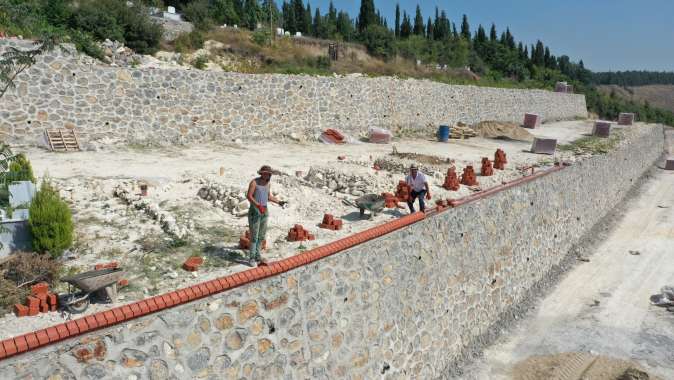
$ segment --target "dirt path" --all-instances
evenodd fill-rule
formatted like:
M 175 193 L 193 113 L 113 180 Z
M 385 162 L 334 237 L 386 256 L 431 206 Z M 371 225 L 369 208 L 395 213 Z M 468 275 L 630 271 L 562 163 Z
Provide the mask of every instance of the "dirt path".
M 517 364 L 534 355 L 551 355 L 568 352 L 581 352 L 633 361 L 651 374 L 664 379 L 674 379 L 674 313 L 650 304 L 649 297 L 657 293 L 662 286 L 674 284 L 674 172 L 657 169 L 655 176 L 643 187 L 639 196 L 634 199 L 615 228 L 589 257 L 590 262 L 580 264 L 567 275 L 550 294 L 538 304 L 536 310 L 486 351 L 482 360 L 470 366 L 462 378 L 479 379 L 501 379 L 520 378 L 522 366 Z M 668 130 L 670 151 L 674 153 L 674 130 Z

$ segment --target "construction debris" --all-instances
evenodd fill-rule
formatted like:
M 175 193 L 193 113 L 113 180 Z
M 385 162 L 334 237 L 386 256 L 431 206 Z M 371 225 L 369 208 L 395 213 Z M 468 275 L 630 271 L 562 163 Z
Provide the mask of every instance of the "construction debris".
M 485 138 L 512 140 L 521 141 L 532 141 L 534 137 L 531 133 L 517 124 L 508 122 L 484 121 L 475 125 L 474 128 L 478 136 Z
M 385 144 L 389 144 L 392 138 L 392 133 L 388 130 L 380 128 L 370 128 L 368 132 L 368 139 L 370 143 Z
M 335 129 L 327 129 L 320 135 L 319 140 L 324 143 L 329 144 L 345 144 L 346 140 L 345 136 L 339 131 Z
M 657 306 L 666 307 L 674 306 L 674 286 L 662 286 L 660 293 L 652 296 L 650 298 L 651 303 Z

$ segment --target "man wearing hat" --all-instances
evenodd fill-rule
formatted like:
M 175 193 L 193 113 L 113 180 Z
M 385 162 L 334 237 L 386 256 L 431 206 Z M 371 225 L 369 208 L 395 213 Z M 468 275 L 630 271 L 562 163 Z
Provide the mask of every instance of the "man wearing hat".
M 250 182 L 247 193 L 247 198 L 250 204 L 248 213 L 248 217 L 250 236 L 250 247 L 249 260 L 252 262 L 262 262 L 260 252 L 262 243 L 265 239 L 267 226 L 267 221 L 269 213 L 267 207 L 269 201 L 283 206 L 287 203 L 279 200 L 272 195 L 270 188 L 270 182 L 272 174 L 272 170 L 270 166 L 264 164 L 257 173 L 261 176 Z
M 410 198 L 408 204 L 411 213 L 415 213 L 414 202 L 418 196 L 420 211 L 425 212 L 425 206 L 424 199 L 431 200 L 431 195 L 428 183 L 425 175 L 419 171 L 416 165 L 412 164 L 410 167 L 410 174 L 406 178 L 406 182 L 411 188 Z

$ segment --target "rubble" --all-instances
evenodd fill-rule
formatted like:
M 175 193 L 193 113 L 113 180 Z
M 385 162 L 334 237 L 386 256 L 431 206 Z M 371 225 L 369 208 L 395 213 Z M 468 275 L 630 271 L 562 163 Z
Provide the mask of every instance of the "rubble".
M 249 203 L 241 189 L 212 182 L 203 181 L 202 187 L 198 190 L 197 195 L 200 198 L 211 202 L 213 206 L 224 211 L 240 217 L 248 214 Z
M 393 187 L 393 181 L 386 178 L 375 176 L 364 176 L 356 174 L 351 174 L 339 171 L 329 168 L 311 167 L 308 173 L 303 179 L 308 184 L 316 188 L 323 188 L 333 192 L 338 192 L 355 196 L 361 196 L 367 193 L 377 193 L 388 190 Z
M 176 238 L 181 239 L 187 238 L 188 233 L 188 229 L 177 224 L 175 217 L 168 212 L 160 209 L 159 205 L 146 198 L 142 198 L 141 194 L 133 194 L 131 190 L 123 184 L 117 186 L 113 192 L 114 196 L 119 198 L 127 204 L 132 206 L 137 210 L 142 211 L 153 219 L 158 221 L 164 232 Z

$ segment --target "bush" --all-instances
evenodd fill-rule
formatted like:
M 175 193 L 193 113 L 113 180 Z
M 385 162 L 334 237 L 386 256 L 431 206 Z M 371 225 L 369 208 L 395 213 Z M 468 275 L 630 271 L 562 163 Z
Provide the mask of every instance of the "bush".
M 35 183 L 35 178 L 33 172 L 32 166 L 29 161 L 23 153 L 18 154 L 10 164 L 9 169 L 8 182 L 19 181 L 29 181 Z
M 184 33 L 179 35 L 174 41 L 175 47 L 176 52 L 183 53 L 193 51 L 202 48 L 204 43 L 204 37 L 202 33 L 196 30 L 189 33 Z
M 213 21 L 210 16 L 209 4 L 208 0 L 198 0 L 189 3 L 182 8 L 183 13 L 188 21 L 192 22 L 195 28 L 199 30 L 205 31 L 211 28 Z
M 10 312 L 13 304 L 19 303 L 23 304 L 30 290 L 30 285 L 34 284 L 41 281 L 45 281 L 52 284 L 59 279 L 62 266 L 60 262 L 44 255 L 33 253 L 20 252 L 12 256 L 10 260 L 0 265 L 0 311 Z
M 262 46 L 266 46 L 270 45 L 271 39 L 271 35 L 269 31 L 267 30 L 259 30 L 252 33 L 252 40 L 258 45 Z
M 203 55 L 200 55 L 194 60 L 193 65 L 194 67 L 200 70 L 201 70 L 205 69 L 207 65 L 208 59 L 207 57 Z
M 395 39 L 393 33 L 385 27 L 378 25 L 370 25 L 365 31 L 362 36 L 363 41 L 369 53 L 375 56 L 387 59 L 391 57 L 395 54 Z
M 29 227 L 32 234 L 32 244 L 35 251 L 42 253 L 49 253 L 52 257 L 57 258 L 61 256 L 64 250 L 68 248 L 72 245 L 73 235 L 73 225 L 71 212 L 68 206 L 64 201 L 60 199 L 58 192 L 45 179 L 33 200 L 29 210 Z

